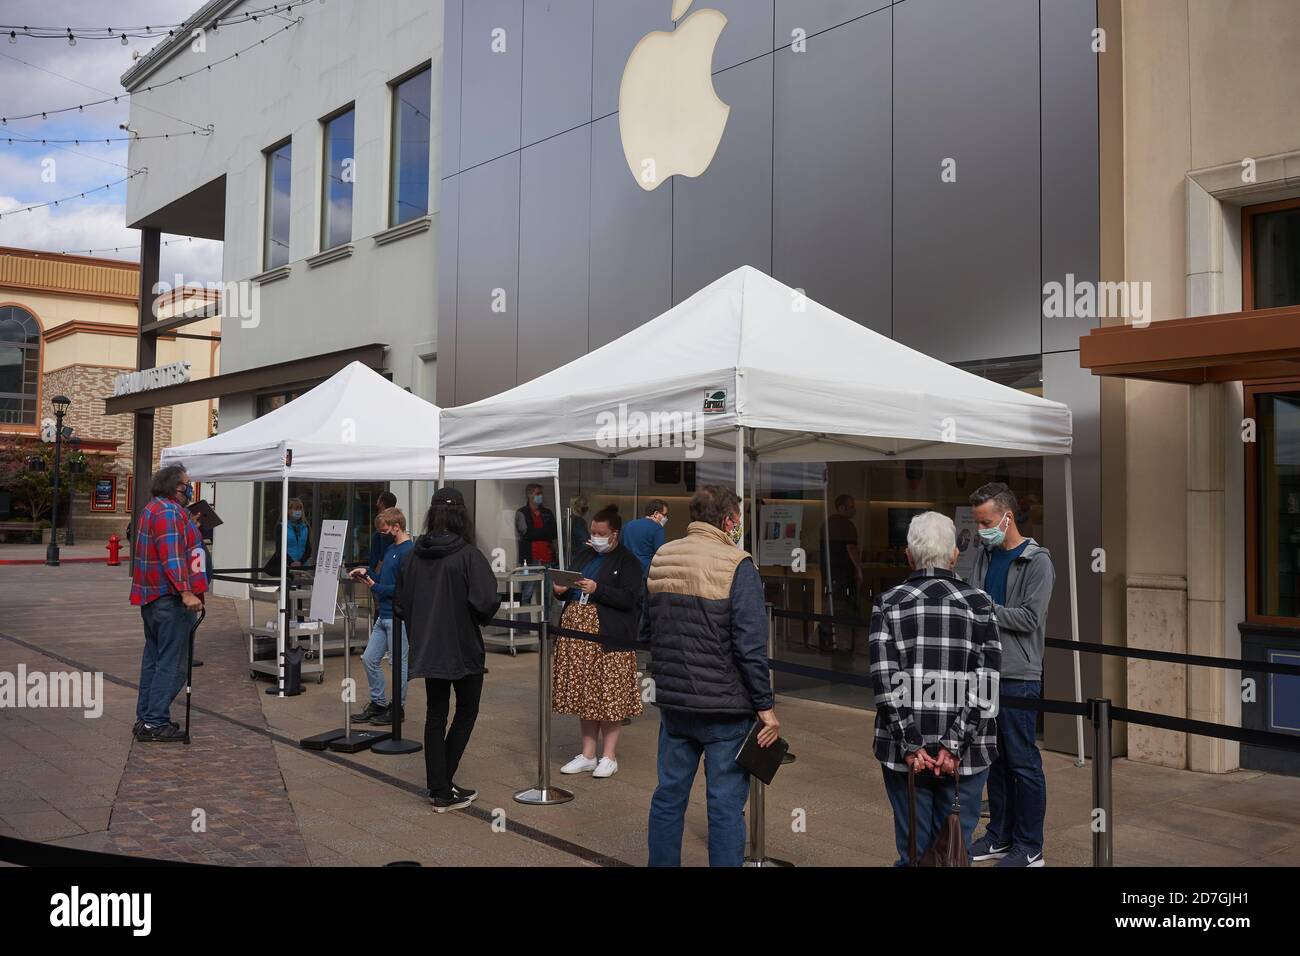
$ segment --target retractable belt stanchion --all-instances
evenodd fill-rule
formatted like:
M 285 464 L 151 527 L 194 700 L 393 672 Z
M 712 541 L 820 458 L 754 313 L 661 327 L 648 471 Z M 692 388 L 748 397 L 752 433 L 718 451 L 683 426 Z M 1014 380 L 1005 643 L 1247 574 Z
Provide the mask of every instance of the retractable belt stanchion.
M 386 730 L 352 730 L 351 706 L 356 703 L 355 696 L 353 700 L 349 700 L 347 695 L 342 695 L 345 712 L 344 731 L 341 735 L 332 736 L 332 731 L 320 736 L 328 737 L 321 746 L 308 744 L 307 740 L 302 741 L 302 745 L 308 749 L 328 749 L 336 752 L 351 753 L 359 752 L 387 739 L 391 734 Z M 344 608 L 345 614 L 344 680 L 346 686 L 351 686 L 350 663 L 352 645 L 359 608 L 349 592 Z
M 401 730 L 404 707 L 403 701 L 404 687 L 402 679 L 409 642 L 406 621 L 394 612 L 393 620 L 393 638 L 390 645 L 391 649 L 392 690 L 390 694 L 390 706 L 392 714 L 392 731 L 389 738 L 376 743 L 370 748 L 373 753 L 389 755 L 400 755 L 418 752 L 423 749 L 423 745 L 411 740 L 404 740 L 401 735 Z
M 573 799 L 574 793 L 551 785 L 549 756 L 552 702 L 552 673 L 548 618 L 545 610 L 546 598 L 543 591 L 543 612 L 540 623 L 539 642 L 538 735 L 538 777 L 537 786 L 514 793 L 514 800 L 523 804 L 544 806 L 566 803 Z M 549 587 L 549 581 L 543 580 L 543 588 Z
M 1093 867 L 1113 867 L 1113 827 L 1112 773 L 1111 704 L 1110 699 L 1090 699 L 1088 703 L 1094 733 L 1093 774 L 1093 815 L 1100 813 L 1100 820 L 1093 820 Z
M 749 814 L 749 831 L 750 855 L 746 857 L 743 866 L 748 867 L 794 867 L 794 863 L 766 856 L 765 823 L 765 800 L 766 786 L 757 777 L 752 777 L 750 787 Z M 769 633 L 768 656 L 770 662 L 774 651 L 774 626 L 773 607 L 769 602 L 766 606 Z M 773 673 L 769 667 L 769 681 Z

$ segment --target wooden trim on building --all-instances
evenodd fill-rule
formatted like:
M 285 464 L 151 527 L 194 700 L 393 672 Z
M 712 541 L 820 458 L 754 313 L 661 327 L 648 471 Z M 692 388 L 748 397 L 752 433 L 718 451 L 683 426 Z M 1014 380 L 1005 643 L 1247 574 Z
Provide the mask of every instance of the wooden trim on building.
M 1300 197 L 1242 207 L 1241 211 L 1242 287 L 1242 303 L 1244 311 L 1251 311 L 1255 309 L 1254 298 L 1253 237 L 1252 221 L 1255 216 L 1289 209 L 1300 208 Z

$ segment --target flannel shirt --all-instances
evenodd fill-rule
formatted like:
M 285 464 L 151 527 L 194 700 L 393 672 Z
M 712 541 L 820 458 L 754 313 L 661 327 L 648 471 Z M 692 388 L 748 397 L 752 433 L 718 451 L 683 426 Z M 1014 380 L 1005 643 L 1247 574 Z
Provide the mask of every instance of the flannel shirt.
M 155 497 L 147 505 L 139 519 L 133 544 L 133 568 L 130 604 L 143 606 L 170 594 L 178 594 L 186 590 L 198 594 L 207 591 L 206 557 L 196 560 L 196 554 L 203 554 L 200 532 L 189 512 L 173 500 Z
M 881 594 L 874 603 L 870 631 L 870 667 L 877 710 L 874 744 L 875 756 L 889 769 L 907 771 L 905 756 L 929 745 L 940 744 L 960 759 L 960 774 L 971 775 L 986 769 L 996 756 L 997 681 L 1002 652 L 992 600 L 985 592 L 970 585 L 947 569 L 914 570 L 903 583 Z

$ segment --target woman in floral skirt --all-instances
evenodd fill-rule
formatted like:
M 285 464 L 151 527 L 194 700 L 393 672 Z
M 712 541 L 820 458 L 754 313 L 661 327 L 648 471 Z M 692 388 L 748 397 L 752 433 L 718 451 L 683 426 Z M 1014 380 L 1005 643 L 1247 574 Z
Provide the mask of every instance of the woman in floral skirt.
M 561 636 L 556 639 L 553 669 L 553 711 L 580 717 L 583 751 L 560 769 L 565 774 L 591 772 L 596 779 L 612 776 L 617 770 L 616 748 L 623 720 L 640 714 L 642 709 L 635 650 L 606 650 L 599 642 Z M 643 578 L 640 562 L 619 540 L 622 524 L 616 506 L 607 506 L 591 519 L 589 540 L 576 556 L 574 568 L 584 575 L 572 589 L 553 584 L 554 595 L 565 601 L 559 626 L 623 643 L 635 642 Z

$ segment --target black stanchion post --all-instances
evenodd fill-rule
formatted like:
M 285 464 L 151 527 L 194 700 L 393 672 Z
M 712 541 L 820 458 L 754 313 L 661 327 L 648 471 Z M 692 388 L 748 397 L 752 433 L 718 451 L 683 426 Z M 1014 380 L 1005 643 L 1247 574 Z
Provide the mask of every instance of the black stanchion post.
M 393 638 L 391 644 L 391 659 L 392 687 L 390 695 L 390 706 L 392 713 L 392 729 L 390 738 L 371 745 L 371 752 L 389 755 L 400 755 L 420 752 L 424 746 L 411 740 L 402 740 L 401 733 L 403 710 L 403 689 L 402 676 L 407 655 L 407 630 L 406 623 L 394 610 L 393 620 Z
M 1113 867 L 1113 819 L 1112 776 L 1111 701 L 1107 699 L 1089 699 L 1089 709 L 1094 735 L 1093 776 L 1092 784 L 1093 798 L 1093 867 Z
M 545 806 L 565 803 L 574 799 L 574 794 L 566 789 L 551 786 L 549 753 L 551 724 L 552 690 L 551 647 L 549 641 L 549 623 L 545 609 L 541 617 L 539 637 L 538 744 L 538 778 L 536 787 L 526 789 L 514 794 L 514 800 L 524 804 Z M 544 579 L 543 587 L 549 583 Z
M 758 778 L 751 778 L 749 808 L 749 835 L 750 853 L 742 864 L 746 867 L 790 867 L 794 865 L 790 862 L 768 857 L 766 853 L 765 838 L 765 801 L 766 787 Z M 768 632 L 769 681 L 773 680 L 773 672 L 770 665 L 774 652 L 774 625 L 773 606 L 769 601 L 766 605 Z M 787 753 L 782 763 L 793 762 L 793 757 Z

